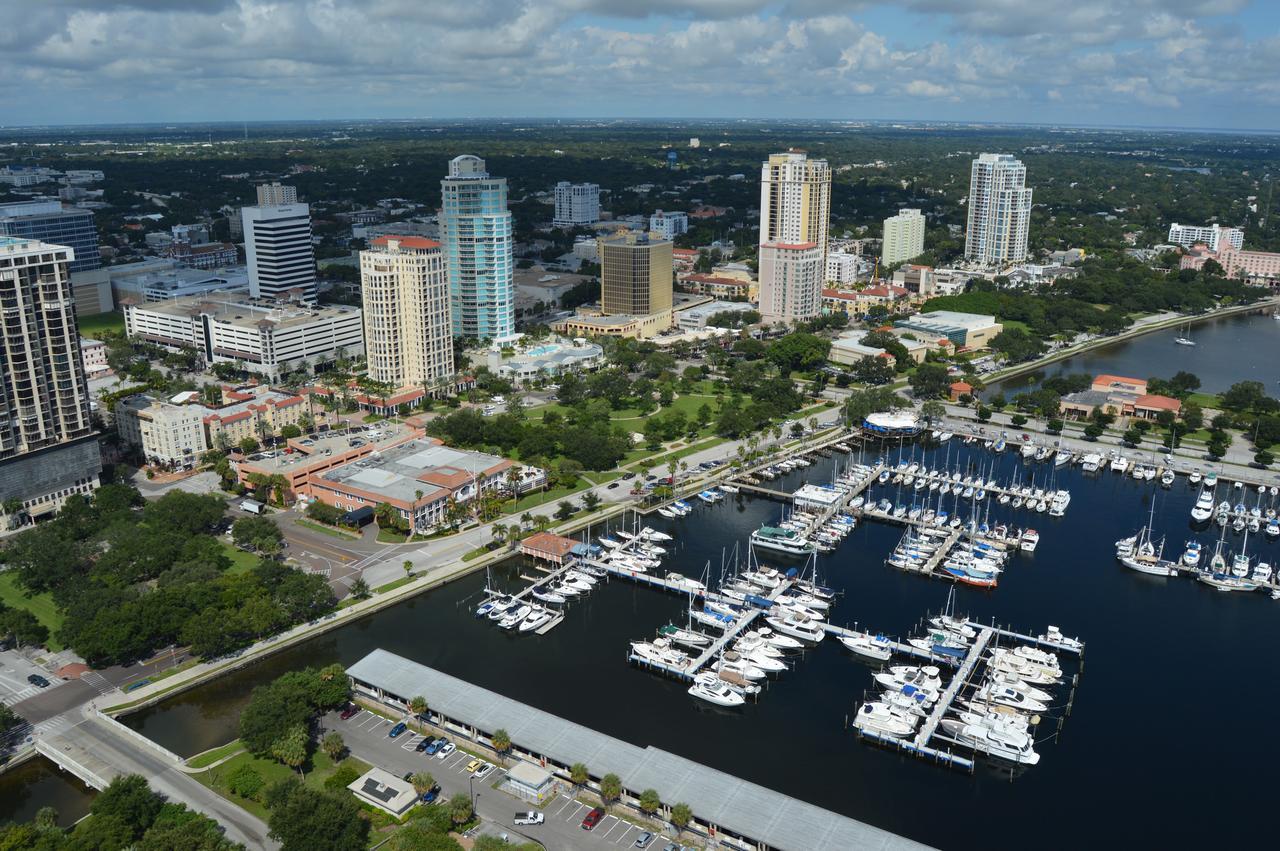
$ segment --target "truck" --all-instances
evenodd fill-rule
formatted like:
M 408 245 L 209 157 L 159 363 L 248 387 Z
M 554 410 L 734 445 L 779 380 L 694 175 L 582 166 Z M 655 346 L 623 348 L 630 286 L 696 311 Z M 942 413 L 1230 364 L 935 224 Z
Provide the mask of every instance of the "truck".
M 239 508 L 243 511 L 257 515 L 261 515 L 265 508 L 264 504 L 256 500 L 250 499 L 245 499 L 239 504 Z

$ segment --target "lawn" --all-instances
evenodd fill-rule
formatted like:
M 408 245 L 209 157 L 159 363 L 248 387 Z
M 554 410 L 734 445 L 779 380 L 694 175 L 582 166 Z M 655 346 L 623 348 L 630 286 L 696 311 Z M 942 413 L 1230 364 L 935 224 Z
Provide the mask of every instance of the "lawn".
M 244 746 L 238 739 L 227 744 L 201 753 L 187 760 L 187 766 L 193 768 L 203 768 L 225 757 L 243 750 Z
M 123 312 L 117 310 L 112 312 L 78 317 L 78 326 L 80 334 L 85 337 L 94 338 L 100 338 L 106 332 L 123 334 L 125 327 Z
M 18 586 L 16 573 L 12 571 L 0 572 L 0 601 L 12 608 L 29 610 L 50 632 L 50 637 L 47 643 L 48 649 L 55 652 L 63 649 L 61 644 L 53 637 L 64 621 L 64 615 L 58 611 L 50 594 L 46 593 L 30 596 Z
M 1215 394 L 1196 392 L 1188 395 L 1186 401 L 1194 403 L 1204 408 L 1220 409 L 1220 398 Z
M 240 549 L 224 539 L 222 542 L 225 553 L 231 559 L 232 564 L 228 571 L 231 575 L 244 573 L 256 566 L 260 558 L 255 554 Z
M 299 518 L 294 520 L 295 524 L 333 537 L 348 540 L 358 540 L 361 536 L 355 533 L 345 531 L 329 526 L 305 519 Z
M 298 774 L 290 768 L 273 760 L 255 757 L 247 751 L 210 770 L 191 774 L 197 781 L 264 820 L 268 817 L 266 809 L 260 802 L 239 797 L 229 791 L 226 779 L 241 766 L 250 765 L 264 778 L 264 788 L 272 783 Z M 317 789 L 323 789 L 324 780 L 333 774 L 338 766 L 325 754 L 318 749 L 311 755 L 311 764 L 303 779 L 307 785 Z M 353 757 L 348 757 L 344 762 L 351 765 L 360 775 L 369 770 L 369 765 Z M 241 746 L 238 741 L 230 744 Z

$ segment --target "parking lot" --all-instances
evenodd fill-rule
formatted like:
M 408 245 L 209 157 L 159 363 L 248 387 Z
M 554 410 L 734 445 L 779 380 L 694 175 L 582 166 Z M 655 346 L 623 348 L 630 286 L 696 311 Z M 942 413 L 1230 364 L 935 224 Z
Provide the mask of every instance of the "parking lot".
M 344 722 L 336 712 L 326 715 L 322 722 L 325 729 L 339 731 L 353 755 L 400 776 L 408 772 L 429 772 L 441 788 L 440 797 L 445 800 L 457 793 L 475 793 L 477 812 L 514 841 L 523 836 L 541 842 L 547 849 L 583 849 L 631 848 L 643 830 L 612 814 L 606 814 L 592 831 L 581 829 L 582 820 L 593 807 L 576 801 L 569 794 L 560 794 L 541 811 L 546 819 L 542 825 L 516 827 L 511 820 L 517 812 L 534 809 L 528 802 L 492 788 L 505 776 L 505 769 L 489 760 L 484 761 L 493 768 L 474 780 L 467 768 L 477 758 L 464 750 L 463 746 L 480 751 L 464 739 L 455 740 L 458 748 L 444 758 L 415 751 L 422 735 L 408 731 L 393 740 L 387 735 L 396 722 L 362 709 L 358 714 Z M 646 847 L 654 851 L 661 851 L 671 838 L 658 836 Z

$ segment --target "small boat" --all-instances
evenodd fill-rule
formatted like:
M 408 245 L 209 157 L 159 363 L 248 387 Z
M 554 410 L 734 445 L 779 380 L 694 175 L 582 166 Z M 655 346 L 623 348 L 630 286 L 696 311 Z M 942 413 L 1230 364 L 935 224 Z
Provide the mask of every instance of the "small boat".
M 555 614 L 547 609 L 538 608 L 529 615 L 518 625 L 518 632 L 529 632 L 537 630 L 552 620 Z
M 940 694 L 942 687 L 939 668 L 932 665 L 920 666 L 903 665 L 890 667 L 888 671 L 879 672 L 874 675 L 876 682 L 889 689 L 900 690 L 907 686 L 911 686 L 933 696 L 925 698 L 927 703 L 933 703 Z
M 506 629 L 510 629 L 514 628 L 533 612 L 533 607 L 528 604 L 521 604 L 498 620 L 499 627 Z
M 1023 532 L 1019 542 L 1019 549 L 1024 552 L 1034 552 L 1039 542 L 1039 534 L 1033 529 L 1028 529 Z
M 1203 480 L 1203 475 L 1199 469 L 1200 468 L 1195 468 L 1189 475 L 1189 483 L 1193 485 L 1199 484 Z
M 909 712 L 895 708 L 881 701 L 871 701 L 861 705 L 854 719 L 854 726 L 863 731 L 891 738 L 902 738 L 914 734 L 918 721 L 918 717 Z
M 1160 481 L 1162 486 L 1167 488 L 1172 486 L 1175 480 L 1175 473 L 1170 469 L 1166 469 L 1161 476 Z
M 772 628 L 785 635 L 811 642 L 820 642 L 826 633 L 824 629 L 816 622 L 804 615 L 794 612 L 789 612 L 785 616 L 773 615 L 766 616 L 766 621 Z
M 707 590 L 705 584 L 697 580 L 688 578 L 677 572 L 668 572 L 665 577 L 666 580 L 676 584 L 687 590 L 703 592 Z
M 695 648 L 705 647 L 711 645 L 711 638 L 701 633 L 680 628 L 672 624 L 668 624 L 658 629 L 658 635 L 672 642 Z
M 1036 765 L 1040 756 L 1033 750 L 1033 742 L 1028 734 L 1004 727 L 967 723 L 963 720 L 943 719 L 941 723 L 943 731 L 962 744 L 994 757 L 1025 765 Z
M 546 590 L 536 587 L 531 591 L 531 596 L 540 601 L 555 604 L 562 604 L 566 602 L 566 598 L 562 595 L 550 590 Z
M 1182 346 L 1192 347 L 1196 346 L 1196 342 L 1186 337 L 1180 336 L 1174 339 L 1175 344 Z
M 657 513 L 661 516 L 668 519 L 674 519 L 679 516 L 679 515 L 670 509 L 665 507 L 657 509 Z
M 720 485 L 718 489 L 726 493 L 735 494 L 740 493 L 740 488 L 734 484 L 725 483 Z
M 1182 557 L 1182 562 L 1189 567 L 1195 567 L 1199 565 L 1201 558 L 1202 546 L 1197 540 L 1188 541 Z
M 1019 710 L 1039 713 L 1047 711 L 1048 707 L 1044 702 L 1031 697 L 1027 694 L 1011 687 L 991 683 L 984 686 L 975 693 L 975 699 L 988 702 L 1002 704 Z
M 750 638 L 756 638 L 772 646 L 785 650 L 796 650 L 803 649 L 805 645 L 792 637 L 775 632 L 768 628 L 761 628 L 756 630 L 749 631 L 746 635 Z

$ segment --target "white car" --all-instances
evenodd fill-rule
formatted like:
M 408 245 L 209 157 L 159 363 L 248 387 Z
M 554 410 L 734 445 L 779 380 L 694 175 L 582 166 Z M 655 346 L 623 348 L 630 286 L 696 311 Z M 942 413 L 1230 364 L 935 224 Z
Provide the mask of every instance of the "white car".
M 500 395 L 496 395 L 491 398 L 491 402 L 496 405 L 500 405 L 506 403 L 505 397 Z
M 485 762 L 475 770 L 473 777 L 476 779 L 480 779 L 486 776 L 489 772 L 493 770 L 494 766 L 490 763 Z
M 518 826 L 543 824 L 545 820 L 543 813 L 534 811 L 517 813 L 513 818 L 513 824 Z
M 456 746 L 452 742 L 448 742 L 443 747 L 439 749 L 435 755 L 437 759 L 443 759 L 445 758 L 456 750 Z

